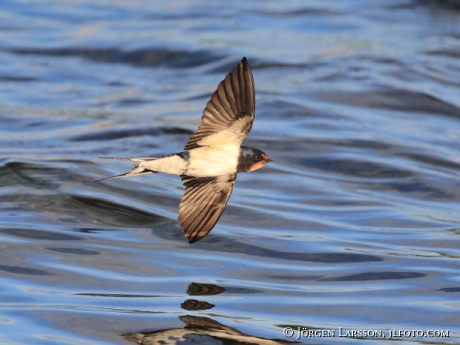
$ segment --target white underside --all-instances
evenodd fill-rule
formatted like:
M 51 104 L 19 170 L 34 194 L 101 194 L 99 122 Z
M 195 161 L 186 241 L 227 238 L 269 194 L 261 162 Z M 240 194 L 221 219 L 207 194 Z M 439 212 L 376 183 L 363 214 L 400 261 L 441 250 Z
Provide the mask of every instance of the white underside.
M 188 151 L 190 152 L 189 166 L 186 174 L 190 176 L 202 177 L 217 176 L 230 173 L 235 173 L 237 169 L 238 159 L 240 151 L 239 147 L 231 146 L 225 146 L 213 147 L 205 146 Z
M 202 177 L 206 177 L 217 176 L 236 172 L 240 151 L 239 147 L 232 145 L 227 146 L 206 146 L 193 149 L 189 151 L 190 157 L 187 161 L 178 155 L 169 156 L 156 159 L 143 161 L 138 160 L 138 168 L 142 170 L 145 169 L 157 172 L 179 175 L 185 174 L 189 176 Z
M 154 171 L 159 172 L 170 174 L 180 175 L 184 173 L 187 169 L 188 162 L 177 155 L 176 155 L 145 161 L 139 163 L 139 167 Z

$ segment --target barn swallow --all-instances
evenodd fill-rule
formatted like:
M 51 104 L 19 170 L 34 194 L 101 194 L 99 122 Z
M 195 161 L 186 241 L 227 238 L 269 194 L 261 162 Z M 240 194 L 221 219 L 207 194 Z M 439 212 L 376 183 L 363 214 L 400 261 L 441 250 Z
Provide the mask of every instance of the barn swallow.
M 272 160 L 261 150 L 241 145 L 251 130 L 255 115 L 255 91 L 254 82 L 251 70 L 246 58 L 241 61 L 218 86 L 204 110 L 199 127 L 191 136 L 186 144 L 183 152 L 163 156 L 155 158 L 132 158 L 100 157 L 112 159 L 129 160 L 136 164 L 130 172 L 96 181 L 96 182 L 108 179 L 142 175 L 161 172 L 163 173 L 180 175 L 185 189 L 185 193 L 180 201 L 178 221 L 190 244 L 200 240 L 211 231 L 219 219 L 227 203 L 233 189 L 238 172 L 251 172 L 261 168 Z

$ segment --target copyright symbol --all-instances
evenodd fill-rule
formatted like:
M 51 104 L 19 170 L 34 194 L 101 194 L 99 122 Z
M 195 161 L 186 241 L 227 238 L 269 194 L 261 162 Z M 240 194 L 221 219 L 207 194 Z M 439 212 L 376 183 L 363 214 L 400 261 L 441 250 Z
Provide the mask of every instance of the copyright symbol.
M 291 337 L 294 335 L 294 332 L 292 328 L 288 327 L 286 327 L 283 331 L 283 332 L 285 336 L 290 338 Z

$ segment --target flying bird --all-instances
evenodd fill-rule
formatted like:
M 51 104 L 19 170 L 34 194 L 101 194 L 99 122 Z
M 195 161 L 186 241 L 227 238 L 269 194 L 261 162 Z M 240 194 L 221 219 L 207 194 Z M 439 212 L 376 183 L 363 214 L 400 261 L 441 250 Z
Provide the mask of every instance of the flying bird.
M 132 158 L 100 157 L 112 159 L 129 160 L 136 164 L 130 172 L 96 181 L 96 182 L 108 179 L 142 175 L 160 172 L 170 174 L 180 175 L 185 188 L 185 192 L 180 202 L 178 221 L 190 244 L 200 240 L 211 231 L 219 219 L 227 203 L 233 189 L 238 172 L 251 172 L 261 168 L 272 160 L 261 150 L 241 145 L 251 130 L 255 115 L 255 89 L 252 73 L 246 57 L 232 70 L 218 86 L 205 107 L 199 127 L 191 136 L 186 144 L 183 152 L 163 156 L 155 158 Z

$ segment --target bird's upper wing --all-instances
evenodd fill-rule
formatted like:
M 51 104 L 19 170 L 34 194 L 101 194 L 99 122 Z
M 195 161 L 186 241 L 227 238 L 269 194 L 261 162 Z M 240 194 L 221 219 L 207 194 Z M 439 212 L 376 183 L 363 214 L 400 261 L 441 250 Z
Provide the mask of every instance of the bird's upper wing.
M 203 112 L 202 121 L 198 129 L 192 135 L 185 146 L 185 150 L 190 150 L 202 146 L 224 146 L 233 145 L 239 147 L 251 130 L 254 118 L 255 110 L 255 91 L 252 73 L 246 58 L 243 58 L 241 62 L 232 70 L 218 86 L 217 90 L 213 93 Z
M 227 203 L 233 189 L 236 177 L 236 173 L 232 174 L 227 174 L 214 177 L 195 177 L 180 175 L 185 188 L 185 193 L 179 206 L 179 215 L 178 219 L 184 233 L 190 243 L 198 241 L 207 235 L 212 229 L 219 219 Z

